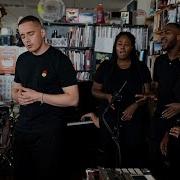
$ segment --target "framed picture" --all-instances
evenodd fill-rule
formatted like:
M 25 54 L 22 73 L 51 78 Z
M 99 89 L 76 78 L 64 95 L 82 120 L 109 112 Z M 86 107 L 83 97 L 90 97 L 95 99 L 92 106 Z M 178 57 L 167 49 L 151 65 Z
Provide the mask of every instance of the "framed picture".
M 132 12 L 128 11 L 121 11 L 121 20 L 123 24 L 127 24 L 131 25 L 132 23 Z
M 69 23 L 78 23 L 79 21 L 79 9 L 77 8 L 66 8 L 66 22 Z
M 154 42 L 153 47 L 153 54 L 158 55 L 160 55 L 162 47 L 161 48 L 161 43 L 159 42 Z

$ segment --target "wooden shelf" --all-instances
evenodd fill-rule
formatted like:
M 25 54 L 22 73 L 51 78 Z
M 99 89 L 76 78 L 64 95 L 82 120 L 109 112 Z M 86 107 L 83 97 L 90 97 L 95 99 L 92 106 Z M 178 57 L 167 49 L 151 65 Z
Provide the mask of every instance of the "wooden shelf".
M 154 15 L 151 16 L 147 17 L 146 16 L 146 20 L 152 21 L 153 19 L 154 21 Z
M 173 9 L 177 7 L 180 3 L 175 3 L 177 4 L 170 4 L 165 6 L 161 6 L 161 8 L 160 8 L 155 12 L 166 10 Z

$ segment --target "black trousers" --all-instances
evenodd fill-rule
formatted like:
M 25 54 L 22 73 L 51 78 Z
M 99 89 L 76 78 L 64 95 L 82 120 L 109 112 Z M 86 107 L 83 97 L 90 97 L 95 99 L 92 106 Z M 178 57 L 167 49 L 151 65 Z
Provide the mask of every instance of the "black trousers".
M 180 173 L 179 175 L 180 169 L 180 164 L 179 166 L 180 160 L 180 139 L 178 138 L 176 138 L 172 136 L 171 135 L 169 139 L 168 150 L 168 158 L 170 165 L 168 177 L 168 180 L 170 180 L 174 178 L 175 179 L 180 179 Z
M 54 128 L 42 132 L 36 133 L 31 133 L 19 132 L 15 131 L 14 140 L 14 148 L 15 174 L 16 179 L 29 179 L 43 177 L 61 177 L 65 176 L 63 175 L 65 167 L 64 139 L 62 131 L 60 130 L 63 130 L 58 128 Z
M 164 119 L 160 118 L 161 114 L 158 113 L 158 114 L 155 113 L 151 120 L 150 126 L 149 141 L 149 167 L 153 176 L 158 180 L 166 180 L 167 174 L 166 175 L 167 169 L 166 165 L 167 160 L 165 156 L 163 156 L 160 150 L 160 143 L 166 131 L 166 122 Z

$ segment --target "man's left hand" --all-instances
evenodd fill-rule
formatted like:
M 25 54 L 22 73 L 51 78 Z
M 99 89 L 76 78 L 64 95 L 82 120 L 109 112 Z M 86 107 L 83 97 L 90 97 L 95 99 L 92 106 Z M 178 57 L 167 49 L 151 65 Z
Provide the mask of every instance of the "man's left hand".
M 166 107 L 167 107 L 162 113 L 162 117 L 166 119 L 170 119 L 171 118 L 179 113 L 180 113 L 180 103 L 170 103 L 172 104 L 167 104 Z

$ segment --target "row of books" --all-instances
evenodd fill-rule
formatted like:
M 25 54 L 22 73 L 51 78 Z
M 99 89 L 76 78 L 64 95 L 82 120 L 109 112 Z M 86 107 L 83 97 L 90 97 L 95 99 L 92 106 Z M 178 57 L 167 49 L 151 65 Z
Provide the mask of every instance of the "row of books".
M 168 7 L 169 5 L 169 7 L 175 5 L 179 4 L 180 2 L 180 0 L 151 0 L 151 2 L 149 12 L 149 16 L 154 16 L 155 12 L 159 10 L 161 10 Z
M 178 22 L 176 23 L 180 23 L 180 4 L 178 4 L 172 8 L 168 8 L 168 7 L 162 10 L 157 12 L 154 16 L 154 27 L 153 31 L 156 32 L 160 31 L 164 25 L 164 24 Z
M 58 47 L 91 47 L 93 46 L 93 42 L 94 34 L 93 36 L 94 28 L 93 26 L 82 26 L 84 27 L 78 26 L 70 26 L 62 27 L 60 28 L 65 28 L 58 31 L 59 27 L 57 26 L 52 27 L 47 27 L 47 31 L 49 31 L 48 38 L 48 42 L 53 45 L 51 46 Z M 56 37 L 54 37 L 54 31 L 56 31 Z
M 68 37 L 69 43 L 68 43 L 70 47 L 92 47 L 93 45 L 93 27 L 91 26 L 87 26 L 83 27 L 71 27 L 70 31 L 67 33 Z
M 147 49 L 148 41 L 147 36 L 148 38 L 148 31 L 146 27 L 127 27 L 103 26 L 97 26 L 95 30 L 96 34 L 95 39 L 95 51 L 98 52 L 108 53 L 112 53 L 113 44 L 116 36 L 119 32 L 123 31 L 127 31 L 132 33 L 136 38 L 136 49 L 139 51 L 143 49 Z
M 180 3 L 180 0 L 156 0 L 156 10 L 160 9 L 164 9 L 163 8 L 171 5 Z
M 90 50 L 81 51 L 75 50 L 69 50 L 65 52 L 69 57 L 73 65 L 75 70 L 78 71 L 89 71 L 91 70 L 92 62 L 92 51 Z

